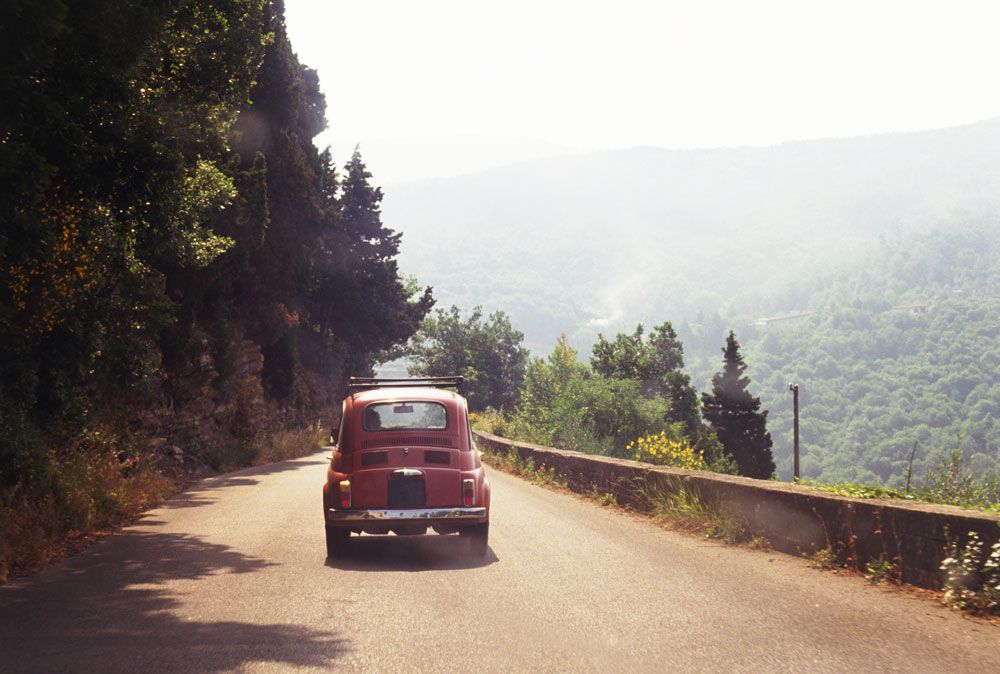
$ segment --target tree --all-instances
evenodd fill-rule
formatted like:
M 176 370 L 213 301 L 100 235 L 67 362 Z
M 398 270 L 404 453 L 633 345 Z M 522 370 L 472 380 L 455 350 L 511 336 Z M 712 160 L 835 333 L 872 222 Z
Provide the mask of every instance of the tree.
M 429 287 L 421 291 L 401 278 L 396 261 L 401 235 L 381 223 L 381 189 L 374 185 L 358 148 L 339 176 L 328 151 L 318 152 L 312 140 L 325 126 L 325 101 L 316 72 L 299 62 L 288 38 L 281 0 L 271 0 L 266 7 L 264 26 L 273 35 L 252 93 L 253 104 L 240 113 L 235 143 L 242 172 L 238 178 L 242 200 L 232 212 L 229 234 L 236 240 L 236 249 L 226 255 L 229 267 L 220 273 L 231 295 L 210 308 L 212 316 L 220 315 L 219 305 L 232 304 L 243 331 L 263 347 L 265 391 L 274 398 L 288 398 L 294 387 L 296 370 L 304 364 L 337 382 L 345 374 L 368 374 L 385 351 L 406 343 L 434 303 Z
M 505 410 L 512 409 L 518 398 L 528 358 L 528 351 L 522 346 L 523 334 L 513 328 L 506 314 L 498 310 L 483 321 L 482 307 L 476 306 L 463 322 L 458 306 L 452 306 L 448 311 L 438 310 L 435 316 L 427 317 L 412 342 L 408 354 L 414 363 L 407 370 L 413 376 L 439 376 L 459 374 L 465 378 L 470 409 L 477 411 L 490 407 Z
M 750 379 L 744 375 L 747 367 L 739 351 L 739 346 L 734 333 L 730 331 L 723 349 L 724 359 L 723 369 L 712 378 L 712 394 L 702 393 L 703 416 L 715 432 L 726 453 L 730 454 L 736 462 L 738 474 L 750 477 L 766 479 L 773 475 L 775 468 L 771 450 L 772 440 L 766 428 L 767 411 L 760 411 L 760 399 L 751 395 L 748 390 Z
M 385 226 L 381 219 L 382 190 L 371 183 L 372 174 L 367 169 L 358 147 L 345 167 L 339 200 L 336 223 L 323 229 L 321 261 L 317 268 L 319 283 L 312 304 L 325 339 L 328 328 L 333 338 L 349 346 L 364 370 L 375 356 L 407 341 L 417 330 L 434 303 L 430 287 L 420 290 L 416 285 L 400 277 L 396 257 L 402 235 Z
M 600 334 L 592 352 L 591 364 L 595 372 L 606 378 L 639 380 L 642 392 L 647 396 L 661 396 L 670 401 L 665 419 L 669 423 L 682 422 L 690 436 L 698 436 L 701 430 L 697 395 L 688 375 L 683 372 L 684 363 L 683 346 L 670 322 L 666 321 L 653 329 L 652 333 L 644 340 L 644 326 L 638 325 L 633 335 L 619 333 L 613 341 L 608 341 Z
M 577 351 L 570 346 L 566 337 L 562 334 L 547 359 L 535 358 L 528 365 L 523 391 L 510 427 L 517 438 L 572 450 L 605 455 L 626 456 L 625 447 L 636 438 L 663 429 L 668 402 L 664 397 L 643 395 L 641 382 L 635 378 L 616 378 L 595 375 L 588 366 L 577 361 Z

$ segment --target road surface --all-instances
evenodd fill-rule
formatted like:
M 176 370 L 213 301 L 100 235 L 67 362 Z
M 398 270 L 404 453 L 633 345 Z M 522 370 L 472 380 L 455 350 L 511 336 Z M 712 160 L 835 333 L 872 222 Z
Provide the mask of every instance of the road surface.
M 369 671 L 849 671 L 1000 672 L 1000 627 L 965 618 L 930 601 L 808 568 L 804 561 L 778 554 L 744 550 L 661 529 L 648 521 L 569 495 L 542 489 L 493 470 L 491 553 L 483 560 L 469 560 L 458 537 L 352 537 L 353 555 L 342 562 L 325 561 L 320 496 L 326 461 L 319 455 L 208 479 L 144 516 L 138 523 L 44 573 L 0 588 L 0 672 L 106 672 L 354 670 Z

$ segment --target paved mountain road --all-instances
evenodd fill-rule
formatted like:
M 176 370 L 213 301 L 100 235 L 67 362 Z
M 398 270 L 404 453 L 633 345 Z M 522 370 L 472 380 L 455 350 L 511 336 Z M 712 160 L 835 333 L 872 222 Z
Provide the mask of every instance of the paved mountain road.
M 567 495 L 541 489 L 493 470 L 491 553 L 484 560 L 469 560 L 458 537 L 352 537 L 353 553 L 344 561 L 324 563 L 320 492 L 326 464 L 322 454 L 209 479 L 147 514 L 133 526 L 40 575 L 0 588 L 0 672 L 364 670 L 369 671 L 849 671 L 1000 672 L 1000 628 L 963 617 L 920 599 L 808 568 L 802 559 L 732 548 L 661 529 L 650 522 Z

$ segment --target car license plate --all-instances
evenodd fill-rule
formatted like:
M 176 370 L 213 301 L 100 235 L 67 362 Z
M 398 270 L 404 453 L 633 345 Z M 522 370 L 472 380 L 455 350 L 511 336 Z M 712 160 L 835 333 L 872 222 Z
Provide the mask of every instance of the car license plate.
M 388 505 L 391 507 L 422 507 L 425 503 L 425 483 L 423 479 L 396 479 L 388 481 Z

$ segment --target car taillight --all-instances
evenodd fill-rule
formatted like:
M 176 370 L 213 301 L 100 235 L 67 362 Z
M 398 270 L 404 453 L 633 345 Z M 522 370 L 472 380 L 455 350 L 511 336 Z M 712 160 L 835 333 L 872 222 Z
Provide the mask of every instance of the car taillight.
M 344 480 L 339 482 L 340 503 L 341 508 L 346 509 L 351 508 L 351 485 L 349 480 Z
M 472 479 L 463 479 L 463 502 L 465 506 L 472 506 L 475 502 L 475 481 Z

